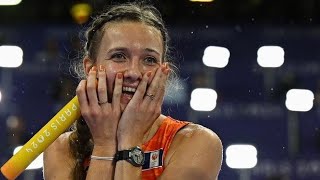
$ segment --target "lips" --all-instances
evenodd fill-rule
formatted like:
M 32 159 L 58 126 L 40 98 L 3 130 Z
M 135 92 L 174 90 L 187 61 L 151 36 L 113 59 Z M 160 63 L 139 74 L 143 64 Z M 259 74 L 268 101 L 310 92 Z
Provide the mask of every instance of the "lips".
M 122 89 L 123 93 L 133 93 L 134 94 L 136 90 L 136 88 L 130 87 L 123 87 Z
M 122 87 L 122 103 L 126 103 L 125 104 L 129 103 L 129 102 L 132 98 L 135 92 L 136 92 L 136 88 L 132 87 L 131 87 L 126 86 Z
M 125 99 L 123 99 L 125 103 L 129 103 L 129 102 L 132 98 L 137 89 L 133 87 L 124 86 L 123 88 L 122 86 L 122 97 Z

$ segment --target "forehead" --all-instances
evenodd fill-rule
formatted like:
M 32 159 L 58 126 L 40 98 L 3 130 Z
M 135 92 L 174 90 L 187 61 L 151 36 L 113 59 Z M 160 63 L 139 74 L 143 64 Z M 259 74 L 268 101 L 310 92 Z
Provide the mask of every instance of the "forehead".
M 102 39 L 101 46 L 108 49 L 118 47 L 124 47 L 143 48 L 141 49 L 149 48 L 153 49 L 157 51 L 162 54 L 163 50 L 163 41 L 162 36 L 160 31 L 155 28 L 144 23 L 138 22 L 129 22 L 126 21 L 122 22 L 116 22 L 108 23 L 104 28 L 104 34 Z

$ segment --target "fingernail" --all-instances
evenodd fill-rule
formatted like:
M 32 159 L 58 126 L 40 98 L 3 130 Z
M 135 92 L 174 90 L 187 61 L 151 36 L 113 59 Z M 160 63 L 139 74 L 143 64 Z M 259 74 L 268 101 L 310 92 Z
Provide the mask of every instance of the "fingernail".
M 118 73 L 117 76 L 118 79 L 122 79 L 123 76 L 122 73 Z
M 150 77 L 152 72 L 150 70 L 148 73 L 147 71 L 147 76 Z
M 166 68 L 168 69 L 164 69 L 166 70 L 164 72 L 167 76 L 171 70 L 172 69 Z
M 100 72 L 104 72 L 105 71 L 105 67 L 103 65 L 99 65 L 99 70 Z
M 161 69 L 163 73 L 166 69 L 165 64 L 164 66 L 163 64 L 161 68 Z
M 91 69 L 91 71 L 97 71 L 97 67 L 95 66 L 94 65 Z

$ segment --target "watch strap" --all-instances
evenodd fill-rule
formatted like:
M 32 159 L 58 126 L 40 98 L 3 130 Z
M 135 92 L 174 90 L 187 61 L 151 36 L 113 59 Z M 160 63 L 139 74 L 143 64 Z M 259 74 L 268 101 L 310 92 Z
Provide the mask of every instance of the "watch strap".
M 138 146 L 131 148 L 132 149 L 118 151 L 116 154 L 115 161 L 116 162 L 120 160 L 125 160 L 134 166 L 139 167 L 143 165 L 145 158 L 144 152 L 142 150 L 139 146 Z M 136 155 L 137 150 L 140 154 L 141 155 L 136 156 L 137 154 Z M 137 158 L 139 159 L 136 159 Z M 136 161 L 137 160 L 139 161 Z
M 116 161 L 123 160 L 128 160 L 129 158 L 129 153 L 132 151 L 130 150 L 121 150 L 123 151 L 118 151 L 116 155 Z

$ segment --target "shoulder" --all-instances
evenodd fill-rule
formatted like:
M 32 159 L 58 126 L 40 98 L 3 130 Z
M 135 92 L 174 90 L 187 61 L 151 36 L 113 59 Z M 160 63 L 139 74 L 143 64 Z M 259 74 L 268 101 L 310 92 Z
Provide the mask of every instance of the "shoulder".
M 213 147 L 222 149 L 222 144 L 221 140 L 217 134 L 210 129 L 198 124 L 190 123 L 179 131 L 177 133 L 174 139 L 173 143 L 174 143 L 179 146 L 183 145 L 186 146 L 192 146 L 195 144 L 203 144 L 203 146 L 215 146 Z
M 209 129 L 203 126 L 198 124 L 190 123 L 179 131 L 175 136 L 170 147 L 167 155 L 165 161 L 167 168 L 167 174 L 174 174 L 178 167 L 183 168 L 191 171 L 187 172 L 181 172 L 181 176 L 188 176 L 191 172 L 195 175 L 197 174 L 203 178 L 200 179 L 215 179 L 218 175 L 221 168 L 222 163 L 223 149 L 222 143 L 219 137 L 216 133 Z
M 56 154 L 54 153 L 59 153 L 59 154 L 61 153 L 66 154 L 64 153 L 69 154 L 65 152 L 69 152 L 69 138 L 71 134 L 71 132 L 67 132 L 62 134 L 45 150 L 45 153 L 49 154 L 48 153 L 48 152 L 52 153 Z
M 199 124 L 194 124 L 196 123 L 189 122 L 189 123 L 179 130 L 176 134 L 173 141 L 180 142 L 183 140 L 187 140 L 194 139 L 198 138 L 203 139 L 209 138 L 213 142 L 222 144 L 221 143 L 221 141 L 218 135 L 210 129 Z M 186 121 L 182 121 L 170 118 L 168 118 L 174 120 L 181 123 L 188 122 Z
M 71 172 L 74 165 L 74 160 L 71 155 L 70 150 L 69 143 L 69 139 L 71 132 L 68 132 L 61 135 L 44 151 L 43 162 L 44 167 L 43 168 L 44 178 L 49 180 L 54 179 L 58 179 L 62 177 L 65 179 L 69 179 L 64 177 L 69 177 L 70 173 Z

